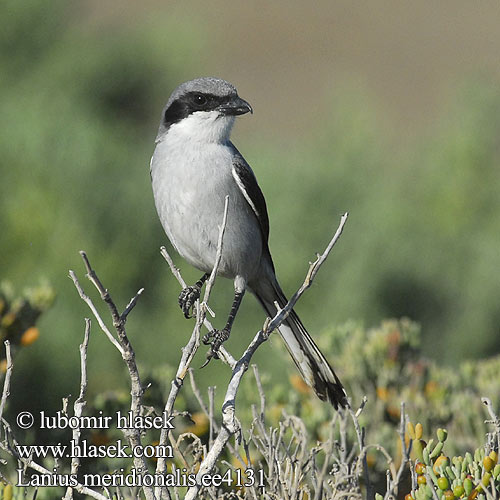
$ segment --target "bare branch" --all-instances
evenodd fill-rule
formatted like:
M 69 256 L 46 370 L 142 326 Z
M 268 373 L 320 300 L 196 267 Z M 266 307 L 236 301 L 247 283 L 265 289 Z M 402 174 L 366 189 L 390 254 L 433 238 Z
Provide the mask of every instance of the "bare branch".
M 211 291 L 214 284 L 217 272 L 221 261 L 223 244 L 223 239 L 227 222 L 228 207 L 229 201 L 229 196 L 226 195 L 225 200 L 225 204 L 223 218 L 219 231 L 217 250 L 216 254 L 215 261 L 211 274 L 205 286 L 205 292 L 202 304 L 207 304 L 210 296 Z
M 211 471 L 215 466 L 217 460 L 232 435 L 238 431 L 239 425 L 235 416 L 235 405 L 236 395 L 243 376 L 248 368 L 251 358 L 259 346 L 266 341 L 269 335 L 274 329 L 279 327 L 295 304 L 302 295 L 306 289 L 310 287 L 314 278 L 340 236 L 349 214 L 345 213 L 342 217 L 337 231 L 325 250 L 310 267 L 303 284 L 283 309 L 279 311 L 270 322 L 266 320 L 266 328 L 259 331 L 241 357 L 236 363 L 233 369 L 231 378 L 226 392 L 222 409 L 222 416 L 223 424 L 212 446 L 202 462 L 196 477 L 197 484 L 188 489 L 185 500 L 194 500 L 197 496 L 201 487 L 201 477 Z
M 100 317 L 92 301 L 83 291 L 73 271 L 69 272 L 81 297 L 89 306 L 101 327 L 115 347 L 119 350 L 126 365 L 129 375 L 131 387 L 131 402 L 130 407 L 133 421 L 141 414 L 143 390 L 138 369 L 135 360 L 135 353 L 126 333 L 125 325 L 128 313 L 132 310 L 142 292 L 142 288 L 131 300 L 123 313 L 119 314 L 118 309 L 107 289 L 102 284 L 96 273 L 92 267 L 85 252 L 81 250 L 81 255 L 85 265 L 88 279 L 92 282 L 109 308 L 113 321 L 113 325 L 118 336 L 118 340 L 111 334 Z M 141 445 L 141 430 L 133 427 L 129 429 L 121 429 L 133 449 Z M 134 455 L 133 459 L 135 468 L 147 474 L 148 469 L 146 459 Z M 155 496 L 153 488 L 144 486 L 142 489 L 147 500 L 154 500 Z
M 5 340 L 4 343 L 6 351 L 6 362 L 7 360 L 6 371 L 2 395 L 0 403 L 0 420 L 1 420 L 7 399 L 10 394 L 10 381 L 13 369 L 13 364 L 11 354 L 10 340 Z
M 1 423 L 4 429 L 9 436 L 14 446 L 11 446 L 8 439 L 0 441 L 0 449 L 2 449 L 15 458 L 25 469 L 29 468 L 44 475 L 52 475 L 54 471 L 50 471 L 30 458 L 26 458 L 20 457 L 16 450 L 16 446 L 18 443 L 14 437 L 9 423 L 2 417 Z M 73 487 L 78 493 L 88 496 L 97 500 L 109 500 L 109 498 L 87 487 L 80 483 L 77 483 L 77 485 Z
M 227 215 L 228 211 L 229 197 L 226 195 L 223 218 L 219 230 L 219 235 L 215 263 L 210 277 L 206 286 L 203 301 L 201 304 L 197 300 L 196 309 L 196 323 L 191 336 L 187 344 L 183 349 L 182 356 L 178 366 L 175 378 L 172 382 L 170 392 L 165 405 L 164 412 L 169 416 L 172 414 L 175 401 L 194 357 L 200 344 L 200 334 L 201 326 L 206 322 L 206 317 L 207 305 L 220 262 L 223 245 L 223 238 L 227 222 Z M 179 271 L 175 266 L 166 249 L 162 247 L 161 252 L 169 264 L 171 271 L 178 280 L 184 289 L 186 285 Z M 165 473 L 166 469 L 166 458 L 159 457 L 157 462 L 156 473 L 161 474 Z M 160 446 L 167 443 L 170 430 L 165 428 L 161 430 L 159 442 Z M 155 491 L 156 498 L 160 498 L 165 488 L 156 487 Z M 211 331 L 213 329 L 209 323 Z
M 264 422 L 264 415 L 266 403 L 266 399 L 264 391 L 262 385 L 259 372 L 258 373 L 258 368 L 256 364 L 253 364 L 252 367 L 256 381 L 256 383 L 260 398 L 260 418 L 263 424 Z
M 10 344 L 8 340 L 5 341 L 6 350 L 7 368 L 0 407 L 0 422 L 4 431 L 5 437 L 0 442 L 0 449 L 2 449 L 16 459 L 22 465 L 24 469 L 30 468 L 40 473 L 49 475 L 53 473 L 30 458 L 23 458 L 18 455 L 16 445 L 18 444 L 12 432 L 10 425 L 2 416 L 6 401 L 9 395 L 10 385 L 10 381 L 13 369 Z M 77 492 L 97 500 L 109 500 L 107 497 L 77 482 L 77 485 L 73 487 Z M 14 446 L 10 444 L 12 442 Z
M 315 495 L 313 500 L 319 500 L 321 499 L 324 487 L 324 482 L 327 475 L 327 470 L 329 463 L 329 458 L 332 454 L 333 450 L 334 434 L 334 424 L 336 419 L 334 417 L 331 423 L 329 433 L 329 437 L 328 441 L 324 444 L 323 449 L 325 456 L 324 462 L 317 479 L 317 487 Z
M 209 422 L 209 447 L 211 447 L 213 443 L 214 424 L 214 405 L 215 391 L 215 387 L 213 386 L 209 386 L 208 388 L 209 400 L 209 416 L 208 414 Z
M 171 257 L 164 246 L 163 245 L 160 249 L 161 254 L 167 262 L 173 275 L 176 278 L 183 289 L 187 287 L 187 285 L 180 273 L 180 271 L 175 265 Z
M 440 500 L 435 488 L 431 486 L 430 488 L 433 500 Z M 432 485 L 433 483 L 431 476 L 426 472 L 425 471 L 424 476 L 426 479 L 428 485 Z
M 195 381 L 192 367 L 188 370 L 191 389 L 201 409 L 207 416 L 210 414 L 209 410 L 204 401 L 200 391 Z
M 110 341 L 118 350 L 123 357 L 124 353 L 120 344 L 117 340 L 112 334 L 102 319 L 95 306 L 89 296 L 85 293 L 78 280 L 74 272 L 75 271 L 70 270 L 69 273 L 70 278 L 72 279 L 77 290 L 82 300 L 87 304 L 97 321 L 101 329 L 106 335 Z
M 365 436 L 364 429 L 360 427 L 358 417 L 362 411 L 366 404 L 366 397 L 364 397 L 359 409 L 355 412 L 349 407 L 347 409 L 350 415 L 354 425 L 357 437 L 359 449 L 359 456 L 361 460 L 363 467 L 363 473 L 365 481 L 367 492 L 367 498 L 370 499 L 374 496 L 369 475 L 369 471 L 366 457 L 366 453 Z
M 166 248 L 163 245 L 160 249 L 160 252 L 168 264 L 172 273 L 177 280 L 181 286 L 181 288 L 186 288 L 187 284 L 182 277 L 179 269 L 175 265 L 173 261 Z M 223 345 L 221 345 L 218 351 L 219 358 L 233 368 L 236 362 L 232 355 L 227 351 Z M 208 319 L 204 315 L 203 320 L 203 325 L 210 331 L 214 330 L 214 328 Z M 203 303 L 207 304 L 207 299 L 204 297 Z M 188 348 L 189 343 L 185 348 Z M 208 308 L 208 304 L 206 307 Z
M 394 464 L 391 468 L 392 472 L 392 479 L 388 474 L 388 487 L 384 498 L 387 500 L 391 498 L 397 498 L 398 496 L 399 485 L 403 473 L 410 460 L 411 442 L 406 447 L 405 436 L 406 422 L 405 403 L 401 402 L 401 410 L 399 432 L 399 436 L 401 441 L 402 451 L 402 459 L 398 470 L 396 474 L 394 474 Z
M 168 264 L 172 273 L 179 283 L 183 289 L 187 287 L 186 283 L 182 277 L 179 270 L 175 265 L 171 257 L 165 247 L 161 247 L 160 252 Z M 221 345 L 218 351 L 219 358 L 233 368 L 236 361 L 230 353 Z M 210 322 L 205 316 L 203 319 L 203 324 L 209 332 L 215 329 Z M 188 343 L 184 349 L 188 348 L 189 344 Z
M 328 257 L 335 244 L 336 244 L 340 237 L 348 217 L 348 213 L 347 212 L 342 215 L 338 228 L 324 251 L 321 255 L 318 254 L 316 259 L 310 266 L 303 283 L 290 299 L 286 305 L 280 310 L 278 307 L 278 312 L 267 325 L 267 329 L 265 331 L 267 335 L 271 334 L 286 318 L 297 302 L 303 294 L 311 285 L 320 268 Z
M 108 291 L 102 284 L 100 280 L 91 266 L 85 251 L 79 251 L 80 254 L 84 262 L 86 269 L 87 273 L 87 277 L 94 285 L 99 292 L 103 300 L 108 306 L 110 310 L 113 320 L 114 324 L 118 322 L 120 316 L 117 308 L 110 295 Z
M 485 422 L 488 423 L 493 424 L 495 430 L 493 439 L 497 438 L 496 439 L 497 443 L 496 444 L 497 449 L 500 449 L 500 418 L 496 414 L 492 403 L 490 399 L 486 397 L 481 398 L 481 400 L 484 405 L 485 405 L 490 416 L 491 420 Z
M 496 414 L 494 410 L 493 405 L 490 399 L 491 398 L 484 397 L 480 399 L 482 402 L 486 407 L 491 419 L 491 423 L 493 423 L 496 427 L 500 429 L 500 419 Z
M 139 298 L 142 294 L 144 292 L 144 288 L 141 288 L 136 294 L 130 301 L 121 315 L 120 318 L 122 322 L 125 322 L 129 314 L 136 305 Z
M 85 397 L 87 386 L 88 377 L 87 376 L 87 352 L 89 340 L 91 321 L 87 317 L 85 320 L 85 330 L 83 343 L 80 346 L 81 378 L 79 397 L 74 401 L 74 416 L 78 418 L 82 416 L 86 403 Z M 71 473 L 76 478 L 80 464 L 80 459 L 76 454 L 71 461 Z M 81 430 L 80 427 L 74 427 L 72 434 L 72 438 L 75 445 L 79 446 L 81 434 Z M 68 487 L 63 500 L 73 500 L 73 487 Z

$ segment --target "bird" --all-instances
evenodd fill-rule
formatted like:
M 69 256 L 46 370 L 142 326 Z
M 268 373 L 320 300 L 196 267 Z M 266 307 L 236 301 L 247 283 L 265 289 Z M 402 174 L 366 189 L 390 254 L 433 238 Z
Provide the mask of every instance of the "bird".
M 150 172 L 155 205 L 162 226 L 173 247 L 181 257 L 204 274 L 194 285 L 184 288 L 179 297 L 179 304 L 186 318 L 191 317 L 190 313 L 215 263 L 220 226 L 228 196 L 228 211 L 218 275 L 234 280 L 234 299 L 224 328 L 212 331 L 203 338 L 204 343 L 212 345 L 208 358 L 217 356 L 217 350 L 229 337 L 237 311 L 247 290 L 254 294 L 269 317 L 274 317 L 277 311 L 276 302 L 281 309 L 287 304 L 287 299 L 278 282 L 268 243 L 269 235 L 269 221 L 266 202 L 252 169 L 229 138 L 237 116 L 253 112 L 251 105 L 239 96 L 235 87 L 223 79 L 212 77 L 201 77 L 180 84 L 172 93 L 163 109 L 150 165 Z M 347 406 L 347 396 L 341 382 L 295 312 L 291 311 L 279 328 L 279 332 L 294 362 L 305 381 L 321 400 L 330 402 L 336 409 Z

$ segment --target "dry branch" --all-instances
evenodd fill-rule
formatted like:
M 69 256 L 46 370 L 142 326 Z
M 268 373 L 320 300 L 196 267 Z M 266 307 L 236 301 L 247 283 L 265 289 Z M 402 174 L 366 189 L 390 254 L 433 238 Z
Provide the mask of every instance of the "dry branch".
M 80 346 L 81 379 L 79 396 L 74 403 L 74 416 L 81 417 L 86 404 L 85 396 L 86 392 L 88 379 L 87 374 L 87 352 L 89 340 L 91 323 L 90 319 L 86 318 L 85 321 L 85 330 L 83 343 Z M 80 465 L 80 461 L 79 457 L 75 455 L 71 461 L 71 474 L 76 477 Z M 72 438 L 75 445 L 79 446 L 81 434 L 81 429 L 78 427 L 74 427 L 72 434 Z M 73 500 L 73 488 L 68 487 L 63 500 Z
M 7 360 L 6 371 L 2 395 L 0 403 L 0 421 L 2 418 L 6 402 L 8 397 L 10 393 L 10 381 L 13 369 L 13 365 L 11 353 L 11 349 L 9 340 L 5 340 L 4 343 L 6 351 L 6 362 Z
M 169 416 L 172 414 L 175 401 L 194 357 L 200 345 L 200 334 L 201 328 L 206 320 L 206 313 L 208 310 L 208 302 L 213 285 L 216 277 L 222 254 L 224 232 L 227 224 L 227 219 L 229 203 L 229 197 L 226 195 L 223 218 L 220 225 L 216 257 L 213 269 L 206 285 L 203 300 L 200 304 L 199 300 L 195 303 L 196 315 L 196 323 L 187 345 L 183 348 L 181 357 L 174 380 L 172 380 L 171 389 L 164 408 L 165 414 Z M 169 264 L 173 274 L 174 274 L 183 288 L 187 286 L 182 278 L 179 271 L 175 266 L 166 249 L 162 247 L 161 252 L 164 256 Z M 160 456 L 157 461 L 156 474 L 163 474 L 166 470 L 166 459 Z M 161 446 L 167 444 L 169 433 L 169 429 L 161 429 L 159 444 Z M 155 496 L 160 499 L 166 491 L 166 488 L 155 487 Z
M 333 247 L 340 237 L 344 226 L 347 220 L 348 214 L 344 213 L 337 230 L 324 251 L 310 266 L 303 283 L 283 309 L 279 310 L 271 321 L 266 321 L 264 328 L 258 332 L 246 350 L 234 366 L 222 407 L 222 425 L 218 435 L 208 453 L 202 462 L 197 475 L 197 484 L 189 489 L 184 500 L 194 500 L 197 496 L 201 487 L 201 480 L 202 476 L 211 472 L 215 466 L 218 458 L 229 440 L 239 429 L 235 413 L 235 399 L 243 376 L 249 366 L 251 358 L 260 345 L 265 342 L 272 331 L 280 326 L 301 296 L 311 285 L 318 271 L 327 258 Z
M 112 335 L 99 314 L 92 301 L 84 292 L 74 272 L 70 270 L 70 275 L 81 297 L 87 304 L 96 318 L 101 328 L 112 343 L 119 351 L 126 365 L 130 380 L 131 392 L 131 402 L 130 409 L 132 417 L 132 421 L 136 421 L 137 417 L 141 415 L 143 390 L 138 369 L 136 364 L 134 351 L 127 335 L 125 326 L 128 315 L 135 306 L 144 289 L 140 289 L 129 302 L 122 314 L 118 313 L 118 309 L 109 292 L 103 285 L 91 265 L 86 253 L 81 250 L 80 254 L 84 262 L 87 273 L 87 277 L 96 288 L 110 311 L 117 338 Z M 141 445 L 141 430 L 133 427 L 121 430 L 129 442 L 132 450 Z M 138 474 L 147 473 L 148 469 L 146 458 L 134 454 L 133 461 Z M 155 500 L 154 488 L 144 486 L 143 491 L 147 500 Z

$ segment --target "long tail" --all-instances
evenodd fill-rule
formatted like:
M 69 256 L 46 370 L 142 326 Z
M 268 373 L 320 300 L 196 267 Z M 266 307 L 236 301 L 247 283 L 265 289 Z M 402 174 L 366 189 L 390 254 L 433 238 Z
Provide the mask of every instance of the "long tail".
M 339 406 L 346 407 L 347 403 L 346 393 L 338 377 L 307 331 L 296 313 L 292 310 L 288 317 L 278 329 L 291 356 L 306 383 L 312 388 L 321 400 L 330 402 L 337 410 Z M 278 283 L 275 279 L 272 283 L 267 282 L 265 287 L 260 286 L 254 293 L 270 317 L 273 317 L 276 313 L 275 301 L 282 307 L 286 306 L 287 300 Z

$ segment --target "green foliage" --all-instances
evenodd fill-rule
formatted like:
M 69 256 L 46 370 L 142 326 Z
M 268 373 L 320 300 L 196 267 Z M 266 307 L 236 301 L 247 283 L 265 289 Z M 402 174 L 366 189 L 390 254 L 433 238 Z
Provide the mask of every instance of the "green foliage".
M 450 435 L 447 442 L 448 450 L 455 453 L 461 450 L 475 448 L 484 437 L 484 426 L 480 416 L 485 414 L 481 400 L 483 396 L 490 397 L 497 410 L 500 403 L 500 356 L 474 361 L 467 361 L 449 366 L 423 356 L 420 327 L 407 319 L 385 321 L 377 328 L 365 329 L 359 323 L 351 322 L 324 332 L 321 336 L 320 347 L 327 353 L 338 373 L 342 374 L 342 380 L 355 408 L 366 395 L 369 410 L 361 415 L 360 421 L 373 441 L 384 444 L 393 456 L 397 455 L 396 443 L 393 438 L 394 428 L 400 419 L 400 402 L 405 401 L 407 413 L 420 422 L 428 429 L 446 427 Z M 326 420 L 324 406 L 309 395 L 303 395 L 300 402 L 295 408 L 300 409 L 305 422 L 315 428 Z
M 499 268 L 500 198 L 498 189 L 500 94 L 497 87 L 473 80 L 453 96 L 438 125 L 411 144 L 392 144 L 384 114 L 364 90 L 347 86 L 332 92 L 327 120 L 284 151 L 275 148 L 267 135 L 255 144 L 237 144 L 254 168 L 267 198 L 272 226 L 271 247 L 281 281 L 289 291 L 301 280 L 313 252 L 323 247 L 340 212 L 350 211 L 349 225 L 316 287 L 298 307 L 305 323 L 325 350 L 348 389 L 355 405 L 366 395 L 369 411 L 360 416 L 371 442 L 383 443 L 396 457 L 399 449 L 393 434 L 403 399 L 411 416 L 430 430 L 445 427 L 450 433 L 445 445 L 450 454 L 476 449 L 484 433 L 480 396 L 489 395 L 498 407 L 500 362 L 498 356 L 474 362 L 466 359 L 498 352 L 500 283 L 494 271 Z M 33 339 L 40 328 L 41 340 L 15 360 L 20 376 L 13 376 L 11 415 L 19 408 L 59 410 L 60 395 L 72 392 L 78 383 L 76 343 L 80 341 L 85 310 L 66 274 L 79 264 L 78 249 L 91 253 L 104 280 L 111 275 L 113 297 L 122 304 L 141 286 L 147 290 L 129 326 L 139 358 L 148 360 L 146 403 L 160 410 L 173 369 L 162 364 L 175 362 L 191 327 L 177 310 L 176 289 L 157 252 L 165 238 L 155 215 L 149 183 L 148 163 L 161 107 L 172 88 L 180 81 L 209 71 L 194 62 L 203 46 L 203 26 L 185 25 L 159 11 L 156 19 L 137 19 L 134 28 L 115 26 L 104 29 L 78 24 L 78 2 L 4 0 L 0 6 L 0 111 L 3 127 L 0 136 L 0 248 L 2 277 L 21 287 L 39 278 L 49 278 L 59 300 L 42 317 L 55 293 L 45 286 L 20 296 L 4 286 L 0 292 L 0 336 L 18 346 L 29 329 Z M 272 424 L 278 426 L 283 411 L 302 416 L 313 440 L 326 437 L 331 409 L 317 400 L 295 374 L 288 381 L 283 367 L 294 369 L 285 353 L 277 364 L 275 352 L 281 344 L 276 334 L 258 355 Z M 93 411 L 111 412 L 126 406 L 120 362 L 101 335 L 92 335 L 89 357 L 93 364 L 89 386 Z M 236 352 L 262 323 L 263 313 L 246 300 L 229 347 Z M 192 394 L 177 402 L 190 413 L 178 427 L 208 440 L 207 423 Z M 238 406 L 243 422 L 251 423 L 255 384 L 247 376 Z M 218 280 L 214 300 L 218 323 L 228 310 L 231 290 Z M 226 380 L 228 372 L 213 362 L 199 378 L 201 388 Z M 348 318 L 361 318 L 374 325 L 382 318 L 408 316 L 422 324 L 421 330 L 409 320 L 383 322 L 379 328 L 367 329 Z M 370 450 L 369 464 L 383 473 L 385 464 Z M 207 69 L 211 67 L 208 53 L 203 51 Z M 41 488 L 37 498 L 48 494 Z M 113 435 L 94 439 L 116 439 Z
M 479 396 L 497 397 L 500 389 L 498 375 L 499 358 L 491 358 L 475 365 L 466 362 L 462 367 L 445 368 L 421 356 L 419 329 L 415 323 L 403 319 L 386 321 L 376 328 L 368 329 L 351 322 L 324 335 L 322 347 L 330 356 L 337 370 L 341 373 L 354 409 L 366 395 L 368 402 L 358 417 L 346 412 L 337 413 L 328 405 L 319 401 L 309 388 L 294 374 L 287 384 L 276 382 L 261 367 L 263 392 L 256 393 L 254 376 L 249 372 L 244 378 L 236 407 L 244 441 L 225 448 L 216 470 L 245 469 L 249 459 L 256 469 L 265 471 L 267 492 L 278 490 L 282 481 L 293 481 L 298 492 L 309 495 L 325 480 L 334 491 L 349 492 L 348 498 L 360 498 L 367 483 L 364 474 L 369 473 L 375 491 L 386 491 L 387 456 L 391 456 L 391 488 L 397 488 L 395 469 L 403 458 L 398 433 L 404 440 L 404 426 L 401 433 L 401 401 L 406 401 L 405 413 L 418 423 L 407 425 L 406 446 L 410 445 L 415 460 L 412 464 L 413 488 L 407 486 L 410 480 L 403 475 L 400 489 L 411 489 L 414 500 L 430 498 L 432 487 L 440 498 L 461 498 L 475 492 L 478 497 L 490 487 L 497 488 L 500 471 L 496 455 L 500 437 L 497 430 L 488 435 L 485 447 L 477 448 L 478 443 L 483 442 L 485 429 Z M 194 370 L 191 384 L 186 380 L 177 400 L 174 426 L 175 457 L 168 460 L 169 464 L 195 473 L 208 448 L 210 436 L 209 405 L 196 384 L 204 375 Z M 144 415 L 161 415 L 176 369 L 167 365 L 160 368 L 140 367 L 144 389 Z M 103 391 L 86 406 L 85 415 L 106 415 L 127 414 L 130 407 L 129 387 L 114 391 Z M 82 459 L 80 473 L 103 474 L 118 470 L 131 472 L 131 460 L 114 458 Z M 108 429 L 84 429 L 81 437 L 92 445 L 108 447 L 124 437 L 113 425 Z M 360 465 L 364 459 L 352 421 L 365 428 L 367 473 Z M 157 432 L 145 431 L 142 437 L 144 445 L 155 445 Z M 274 448 L 281 454 L 278 463 L 291 464 L 280 468 L 268 455 Z M 240 490 L 238 498 L 251 498 L 250 490 Z M 41 498 L 51 498 L 43 496 L 56 490 L 41 488 Z M 216 429 L 220 422 L 216 417 L 212 422 L 212 429 Z M 42 462 L 50 471 L 52 458 Z M 67 433 L 58 440 L 64 443 L 70 437 Z M 427 428 L 435 431 L 435 438 L 427 434 Z M 280 481 L 271 481 L 279 473 Z M 325 470 L 323 463 L 331 464 Z M 298 469 L 290 465 L 297 462 Z
M 161 324 L 162 316 L 171 310 L 164 300 L 165 274 L 157 272 L 161 265 L 158 248 L 165 241 L 155 213 L 151 193 L 148 165 L 160 112 L 169 91 L 186 69 L 182 57 L 196 42 L 196 35 L 180 30 L 173 19 L 163 22 L 148 20 L 127 30 L 83 28 L 73 21 L 78 14 L 77 3 L 30 0 L 26 2 L 2 2 L 0 58 L 4 69 L 0 78 L 2 129 L 0 136 L 0 212 L 2 276 L 20 287 L 37 279 L 49 279 L 60 298 L 41 322 L 42 340 L 30 353 L 30 359 L 23 355 L 16 361 L 27 377 L 30 371 L 37 375 L 32 386 L 22 389 L 27 401 L 19 401 L 19 407 L 34 405 L 48 409 L 60 403 L 54 397 L 54 385 L 67 393 L 77 379 L 70 369 L 78 359 L 73 347 L 83 330 L 83 308 L 71 282 L 67 278 L 68 269 L 79 266 L 78 250 L 85 249 L 97 256 L 102 275 L 113 274 L 115 287 L 112 291 L 118 302 L 127 300 L 130 290 L 145 286 L 148 306 L 136 317 L 141 329 L 149 331 Z M 99 367 L 106 366 L 90 383 L 91 388 L 105 379 L 112 388 L 120 382 L 119 359 L 114 360 L 116 372 L 103 362 L 107 354 L 104 340 L 97 336 L 92 342 Z M 138 348 L 149 345 L 152 337 L 143 336 L 135 343 Z M 183 49 L 167 50 L 177 40 Z M 22 386 L 22 379 L 13 379 L 14 388 Z M 157 350 L 157 359 L 164 358 Z
M 367 408 L 358 419 L 365 428 L 368 442 L 382 444 L 393 457 L 401 455 L 400 446 L 394 436 L 400 421 L 401 402 L 405 401 L 407 414 L 424 425 L 425 429 L 447 428 L 447 448 L 452 454 L 475 449 L 484 437 L 485 427 L 481 415 L 486 416 L 481 399 L 484 395 L 491 398 L 498 413 L 500 401 L 500 356 L 448 366 L 423 356 L 420 328 L 408 319 L 384 321 L 379 327 L 366 329 L 360 323 L 352 322 L 324 331 L 320 337 L 320 346 L 340 375 L 355 409 L 366 395 Z M 299 416 L 304 422 L 312 436 L 323 441 L 328 434 L 331 408 L 318 400 L 297 374 L 292 375 L 287 383 L 279 383 L 261 368 L 263 385 L 267 398 L 268 418 L 273 425 L 277 425 L 282 411 Z M 255 387 L 250 379 L 244 381 L 239 409 L 241 420 L 250 424 L 252 416 L 249 409 L 255 397 Z M 369 449 L 367 462 L 380 473 L 385 473 L 386 461 L 375 449 Z M 283 360 L 287 358 L 286 350 L 282 347 Z
M 5 349 L 4 342 L 8 340 L 13 350 L 17 347 L 30 345 L 38 339 L 39 331 L 35 326 L 39 318 L 53 303 L 55 296 L 53 289 L 46 284 L 24 290 L 21 295 L 16 294 L 11 284 L 6 281 L 0 284 L 0 332 L 1 352 L 0 361 L 3 372 L 5 370 Z
M 174 361 L 190 329 L 176 306 L 177 291 L 157 251 L 166 240 L 153 207 L 148 165 L 161 108 L 172 88 L 180 81 L 212 71 L 203 26 L 185 25 L 158 9 L 155 18 L 138 18 L 132 27 L 118 24 L 104 28 L 78 22 L 78 2 L 4 1 L 0 7 L 0 78 L 2 129 L 0 136 L 0 212 L 2 276 L 21 287 L 37 278 L 49 278 L 59 300 L 41 320 L 42 341 L 18 360 L 19 367 L 37 376 L 20 407 L 36 401 L 40 409 L 57 408 L 53 386 L 69 393 L 77 381 L 70 368 L 78 361 L 72 346 L 81 339 L 83 308 L 66 271 L 79 265 L 78 250 L 87 250 L 104 280 L 112 275 L 113 297 L 122 304 L 141 287 L 146 287 L 141 308 L 130 322 L 136 348 L 152 365 Z M 443 364 L 455 363 L 465 370 L 463 359 L 497 351 L 499 282 L 493 271 L 499 268 L 500 198 L 498 191 L 500 96 L 497 88 L 474 80 L 454 95 L 437 126 L 411 144 L 391 144 L 390 124 L 367 91 L 346 83 L 324 100 L 326 120 L 283 151 L 267 135 L 251 145 L 240 138 L 238 146 L 253 167 L 267 198 L 271 222 L 271 248 L 282 286 L 291 293 L 300 282 L 313 252 L 323 248 L 341 212 L 350 211 L 349 225 L 316 286 L 297 308 L 314 339 L 327 321 L 341 324 L 351 318 L 362 318 L 368 324 L 377 324 L 382 318 L 408 316 L 422 324 L 422 349 Z M 90 348 L 97 367 L 88 385 L 91 393 L 120 386 L 120 360 L 110 354 L 104 338 L 94 334 Z M 237 320 L 238 335 L 233 336 L 229 346 L 237 351 L 263 322 L 264 313 L 247 298 Z M 218 326 L 230 307 L 231 284 L 218 280 L 213 305 Z M 270 364 L 270 376 L 281 383 L 273 390 L 286 400 L 285 369 L 272 363 L 274 343 L 260 358 Z M 201 387 L 227 376 L 220 369 L 209 367 Z M 200 276 L 183 263 L 193 282 Z M 496 369 L 469 366 L 470 371 Z M 481 377 L 488 386 L 491 375 Z
M 500 124 L 500 97 L 498 90 L 477 82 L 469 82 L 455 97 L 455 102 L 447 108 L 447 115 L 425 136 L 416 143 L 404 145 L 404 149 L 388 143 L 388 139 L 379 133 L 386 130 L 379 122 L 384 115 L 366 98 L 359 103 L 351 93 L 340 89 L 332 106 L 332 121 L 324 124 L 320 136 L 315 135 L 310 150 L 301 145 L 287 172 L 288 184 L 276 186 L 277 205 L 287 212 L 285 228 L 296 228 L 293 240 L 281 231 L 271 245 L 282 249 L 275 254 L 281 256 L 290 254 L 288 248 L 299 248 L 311 240 L 311 249 L 319 249 L 327 238 L 325 231 L 329 220 L 334 226 L 337 214 L 345 210 L 351 212 L 347 229 L 324 273 L 321 300 L 308 298 L 307 306 L 321 319 L 321 311 L 332 311 L 336 322 L 357 318 L 373 323 L 383 318 L 408 316 L 422 324 L 425 352 L 450 364 L 458 358 L 478 356 L 489 351 L 488 346 L 498 352 L 498 310 L 495 298 L 500 291 L 498 281 L 491 270 L 499 268 L 498 235 L 500 231 L 500 200 L 497 176 L 500 159 L 497 134 Z M 282 271 L 281 260 L 277 260 L 280 275 L 290 276 L 303 260 L 303 256 L 296 256 L 297 260 Z M 287 202 L 286 197 L 298 196 L 302 193 L 303 203 Z M 470 331 L 474 331 L 474 342 L 470 342 Z
M 495 449 L 499 443 L 494 441 L 500 437 L 492 435 L 493 440 L 484 447 L 476 448 L 473 453 L 467 452 L 464 456 L 460 455 L 449 458 L 445 453 L 443 446 L 445 439 L 442 439 L 444 430 L 440 428 L 437 432 L 438 442 L 431 438 L 427 444 L 418 438 L 413 444 L 422 443 L 424 446 L 413 446 L 417 460 L 411 470 L 416 479 L 414 487 L 409 495 L 416 500 L 430 500 L 435 494 L 440 499 L 452 500 L 456 498 L 463 498 L 483 500 L 497 497 L 500 490 L 500 467 L 498 463 L 498 453 Z M 417 439 L 414 434 L 412 439 Z

